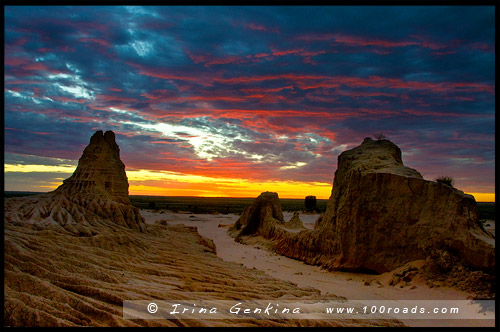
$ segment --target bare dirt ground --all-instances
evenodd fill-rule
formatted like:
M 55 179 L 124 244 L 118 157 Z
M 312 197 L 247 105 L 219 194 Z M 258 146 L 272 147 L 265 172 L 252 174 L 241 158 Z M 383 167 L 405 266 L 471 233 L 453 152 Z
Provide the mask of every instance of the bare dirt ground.
M 278 255 L 266 250 L 264 244 L 257 239 L 253 245 L 247 245 L 235 242 L 228 234 L 226 229 L 238 219 L 237 215 L 184 214 L 172 213 L 167 212 L 161 213 L 142 210 L 141 214 L 145 217 L 147 223 L 153 223 L 159 220 L 166 220 L 168 224 L 182 224 L 196 227 L 199 234 L 212 240 L 216 247 L 217 256 L 228 262 L 239 263 L 250 269 L 261 271 L 274 278 L 293 283 L 300 287 L 312 288 L 318 290 L 322 296 L 336 295 L 351 300 L 396 300 L 403 304 L 411 304 L 418 300 L 468 300 L 473 294 L 447 287 L 432 288 L 427 285 L 425 281 L 417 278 L 413 281 L 411 287 L 394 287 L 389 285 L 389 278 L 387 274 L 378 276 L 366 274 L 342 272 L 330 272 L 315 266 L 307 265 L 302 262 Z M 458 320 L 436 319 L 431 322 L 420 319 L 404 320 L 404 324 L 410 326 L 494 326 L 494 320 Z M 313 228 L 317 215 L 299 215 L 306 228 Z M 284 213 L 285 220 L 289 220 L 293 213 Z
M 5 222 L 4 305 L 4 326 L 262 326 L 403 326 L 400 322 L 393 320 L 348 319 L 342 320 L 259 320 L 253 319 L 199 320 L 175 319 L 169 320 L 123 319 L 123 300 L 190 300 L 294 299 L 299 301 L 327 299 L 336 299 L 336 296 L 322 296 L 316 288 L 299 287 L 291 282 L 272 277 L 261 270 L 248 268 L 235 262 L 217 257 L 213 243 L 199 235 L 194 227 L 175 225 L 174 218 L 187 225 L 192 218 L 188 215 L 168 215 L 168 225 L 153 222 L 163 219 L 164 215 L 143 212 L 149 221 L 146 234 L 122 227 L 114 231 L 106 227 L 95 228 L 95 236 L 78 236 L 54 230 L 38 230 L 28 224 L 16 226 Z
M 313 319 L 260 320 L 254 319 L 197 320 L 175 319 L 169 320 L 123 319 L 123 304 L 124 300 L 207 300 L 292 299 L 300 301 L 349 300 L 397 300 L 406 306 L 416 300 L 464 300 L 470 295 L 450 288 L 429 288 L 423 282 L 415 287 L 398 288 L 387 285 L 382 276 L 335 272 L 331 272 L 274 254 L 264 249 L 258 240 L 253 246 L 236 243 L 227 233 L 227 228 L 237 220 L 237 215 L 207 214 L 164 213 L 141 210 L 147 224 L 147 232 L 143 233 L 123 227 L 112 230 L 104 226 L 96 228 L 94 236 L 79 236 L 55 230 L 37 230 L 33 225 L 5 223 L 4 244 L 4 319 L 7 326 L 283 326 L 495 326 L 493 320 L 409 320 L 329 319 L 325 320 Z M 305 215 L 300 217 L 306 227 L 311 229 L 317 216 Z M 285 213 L 285 219 L 289 220 L 292 214 Z

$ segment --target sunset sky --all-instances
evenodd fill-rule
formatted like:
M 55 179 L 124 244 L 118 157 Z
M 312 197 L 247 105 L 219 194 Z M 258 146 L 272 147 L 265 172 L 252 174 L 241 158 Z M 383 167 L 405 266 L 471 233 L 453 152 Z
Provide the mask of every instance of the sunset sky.
M 281 198 L 329 197 L 339 154 L 360 144 L 364 138 L 382 133 L 401 148 L 405 165 L 417 169 L 428 181 L 444 175 L 453 177 L 457 188 L 474 195 L 477 201 L 494 201 L 495 75 L 494 6 L 411 7 L 267 6 L 190 6 L 136 7 L 119 6 L 17 7 L 8 6 L 4 8 L 5 22 L 5 91 L 5 190 L 52 191 L 72 174 L 85 147 L 96 130 L 114 130 L 126 169 L 132 195 L 256 197 L 262 191 L 277 191 Z

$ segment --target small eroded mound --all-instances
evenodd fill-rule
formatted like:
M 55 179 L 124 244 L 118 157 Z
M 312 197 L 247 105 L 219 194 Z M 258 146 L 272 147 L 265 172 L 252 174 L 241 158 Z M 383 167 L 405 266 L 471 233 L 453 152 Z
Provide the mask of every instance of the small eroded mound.
M 278 238 L 287 231 L 298 231 L 307 229 L 303 225 L 298 213 L 294 214 L 290 221 L 285 222 L 278 194 L 274 192 L 263 192 L 255 199 L 251 206 L 244 209 L 241 215 L 234 225 L 229 231 L 240 240 L 242 236 L 260 235 L 269 239 Z

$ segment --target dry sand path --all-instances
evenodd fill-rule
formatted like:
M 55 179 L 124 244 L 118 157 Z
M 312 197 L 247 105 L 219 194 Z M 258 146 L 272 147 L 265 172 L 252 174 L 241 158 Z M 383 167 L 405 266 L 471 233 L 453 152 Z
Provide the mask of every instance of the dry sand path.
M 365 280 L 373 280 L 375 276 L 366 274 L 342 272 L 330 272 L 315 266 L 308 265 L 302 262 L 272 253 L 264 249 L 236 242 L 227 233 L 227 227 L 220 227 L 234 224 L 239 215 L 230 214 L 226 215 L 193 214 L 173 213 L 168 212 L 160 214 L 145 210 L 141 210 L 142 216 L 146 219 L 146 223 L 153 223 L 157 220 L 164 219 L 170 224 L 183 224 L 187 226 L 196 226 L 199 234 L 212 240 L 216 247 L 217 256 L 226 261 L 239 263 L 248 268 L 260 270 L 275 278 L 294 283 L 299 287 L 310 287 L 320 290 L 322 295 L 331 294 L 347 298 L 349 300 L 396 300 L 403 305 L 410 306 L 415 304 L 414 300 L 466 300 L 469 294 L 449 288 L 430 288 L 424 284 L 418 284 L 415 289 L 385 286 L 374 283 L 365 286 Z M 405 324 L 411 326 L 457 326 L 457 322 L 440 319 L 434 320 L 430 323 L 422 319 L 417 320 L 403 320 Z M 492 320 L 461 320 L 458 326 L 492 326 Z M 300 215 L 305 227 L 312 228 L 317 215 Z M 285 220 L 289 220 L 293 214 L 284 212 Z

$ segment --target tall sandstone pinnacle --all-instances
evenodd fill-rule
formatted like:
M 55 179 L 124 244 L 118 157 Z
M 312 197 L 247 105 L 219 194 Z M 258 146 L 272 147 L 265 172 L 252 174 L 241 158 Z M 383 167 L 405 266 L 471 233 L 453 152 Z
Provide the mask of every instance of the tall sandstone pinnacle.
M 89 145 L 85 148 L 81 157 L 79 160 L 77 168 L 71 177 L 63 181 L 62 185 L 55 190 L 69 194 L 81 192 L 90 193 L 101 196 L 105 196 L 114 201 L 125 204 L 130 204 L 128 196 L 128 188 L 129 186 L 125 171 L 125 166 L 121 160 L 119 155 L 120 151 L 115 139 L 115 134 L 111 131 L 104 132 L 98 131 L 91 137 Z
M 104 132 L 98 131 L 91 137 L 89 145 L 85 148 L 74 173 L 55 190 L 46 194 L 5 200 L 5 221 L 17 224 L 30 224 L 39 229 L 62 229 L 75 235 L 90 236 L 98 233 L 96 226 L 104 226 L 114 229 L 123 226 L 145 232 L 146 226 L 139 210 L 131 205 L 128 195 L 128 182 L 125 170 L 125 166 L 120 159 L 120 151 L 115 139 L 115 134 L 111 131 Z
M 459 258 L 467 266 L 489 272 L 495 271 L 495 238 L 483 229 L 478 219 L 477 204 L 473 197 L 445 184 L 424 180 L 419 172 L 403 165 L 400 148 L 388 140 L 373 140 L 366 138 L 361 145 L 339 155 L 331 196 L 328 202 L 326 212 L 317 219 L 314 230 L 304 230 L 297 234 L 281 231 L 269 231 L 269 225 L 263 225 L 267 230 L 258 234 L 271 234 L 275 249 L 280 254 L 334 270 L 373 271 L 379 273 L 390 271 L 412 261 L 425 259 L 437 252 L 447 252 Z

